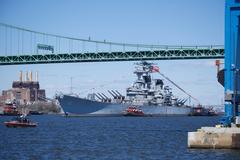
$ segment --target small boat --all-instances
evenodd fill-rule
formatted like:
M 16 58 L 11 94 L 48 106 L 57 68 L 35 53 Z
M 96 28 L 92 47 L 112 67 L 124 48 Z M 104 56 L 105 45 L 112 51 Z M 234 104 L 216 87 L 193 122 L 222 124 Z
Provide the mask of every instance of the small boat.
M 37 123 L 33 122 L 31 122 L 27 117 L 26 119 L 26 115 L 22 115 L 18 117 L 17 117 L 10 121 L 4 122 L 4 124 L 8 127 L 36 127 L 37 125 Z
M 43 112 L 35 111 L 29 111 L 29 114 L 32 115 L 43 115 L 44 113 Z
M 20 114 L 17 110 L 17 108 L 15 103 L 6 103 L 3 110 L 3 115 L 12 116 L 16 116 Z
M 215 116 L 218 114 L 212 109 L 214 108 L 204 108 L 203 106 L 199 105 L 196 107 L 192 108 L 192 110 L 190 114 L 188 115 L 193 116 Z
M 126 116 L 144 116 L 144 112 L 140 109 L 134 106 L 129 106 L 125 111 L 123 115 Z

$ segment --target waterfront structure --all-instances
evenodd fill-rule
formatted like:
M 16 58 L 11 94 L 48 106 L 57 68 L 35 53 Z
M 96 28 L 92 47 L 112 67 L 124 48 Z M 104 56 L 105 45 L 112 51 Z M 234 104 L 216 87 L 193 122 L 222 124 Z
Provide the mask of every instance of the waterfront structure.
M 2 104 L 6 103 L 10 103 L 14 102 L 17 104 L 22 105 L 32 103 L 36 101 L 45 101 L 46 98 L 45 91 L 44 89 L 40 89 L 40 85 L 38 81 L 38 74 L 36 71 L 36 77 L 34 81 L 32 77 L 32 72 L 28 73 L 27 71 L 25 79 L 23 76 L 22 70 L 20 73 L 20 77 L 18 81 L 14 81 L 12 84 L 12 88 L 7 90 L 3 90 L 2 93 L 1 97 L 0 95 L 0 100 Z

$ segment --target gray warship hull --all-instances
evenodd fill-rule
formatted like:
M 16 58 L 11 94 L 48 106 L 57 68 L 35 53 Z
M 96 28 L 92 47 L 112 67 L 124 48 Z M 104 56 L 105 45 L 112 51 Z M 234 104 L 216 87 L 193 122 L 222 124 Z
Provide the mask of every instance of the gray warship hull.
M 96 101 L 94 101 L 78 97 L 76 97 L 68 95 L 64 95 L 60 98 L 58 98 L 59 103 L 66 115 L 71 115 L 88 116 L 86 115 L 93 116 L 116 116 L 124 114 L 122 113 L 132 104 L 122 103 L 107 103 Z M 145 115 L 157 116 L 166 115 L 189 115 L 191 111 L 191 108 L 186 106 L 174 106 L 154 105 L 144 105 L 140 106 L 137 106 L 143 111 Z

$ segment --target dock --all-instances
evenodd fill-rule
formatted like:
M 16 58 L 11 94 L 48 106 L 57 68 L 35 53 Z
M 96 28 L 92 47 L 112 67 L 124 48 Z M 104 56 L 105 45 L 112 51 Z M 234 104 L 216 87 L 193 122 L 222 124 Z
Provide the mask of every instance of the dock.
M 220 149 L 240 149 L 240 128 L 236 127 L 201 127 L 203 128 L 199 129 L 195 132 L 188 132 L 188 146 L 189 148 L 193 148 Z

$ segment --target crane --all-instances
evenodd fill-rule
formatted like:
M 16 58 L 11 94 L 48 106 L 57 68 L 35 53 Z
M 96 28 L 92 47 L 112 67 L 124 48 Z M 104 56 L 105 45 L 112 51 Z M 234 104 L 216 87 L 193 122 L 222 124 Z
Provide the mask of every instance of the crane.
M 224 72 L 225 104 L 225 114 L 223 118 L 221 119 L 220 123 L 224 126 L 231 126 L 231 124 L 239 125 L 240 121 L 239 113 L 240 101 L 240 0 L 226 0 L 225 13 L 225 55 L 224 59 L 225 63 Z

